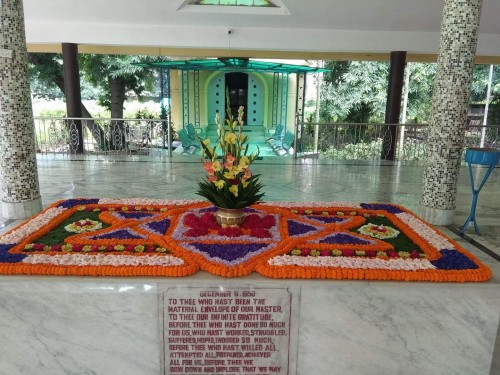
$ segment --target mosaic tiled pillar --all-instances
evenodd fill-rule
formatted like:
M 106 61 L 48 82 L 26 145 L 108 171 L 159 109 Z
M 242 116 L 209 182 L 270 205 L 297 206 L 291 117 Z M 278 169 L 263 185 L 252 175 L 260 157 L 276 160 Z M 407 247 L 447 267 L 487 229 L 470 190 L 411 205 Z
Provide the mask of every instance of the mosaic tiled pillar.
M 41 210 L 42 206 L 40 194 L 36 161 L 34 125 L 27 69 L 27 55 L 22 0 L 1 0 L 0 5 L 0 137 L 0 169 L 2 184 L 2 210 L 4 218 L 15 219 L 20 219 L 28 217 Z
M 438 61 L 432 101 L 433 105 L 430 119 L 426 162 L 424 172 L 422 197 L 420 203 L 420 213 L 423 218 L 434 225 L 449 225 L 453 223 L 457 188 L 457 183 L 462 155 L 473 68 L 477 43 L 477 37 L 481 12 L 482 0 L 445 0 L 444 5 Z

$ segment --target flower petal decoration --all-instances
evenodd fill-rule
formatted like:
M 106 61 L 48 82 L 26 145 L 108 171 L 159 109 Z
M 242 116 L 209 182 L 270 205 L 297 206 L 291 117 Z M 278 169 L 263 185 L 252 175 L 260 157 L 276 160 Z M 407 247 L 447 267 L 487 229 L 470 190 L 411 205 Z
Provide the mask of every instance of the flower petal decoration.
M 384 203 L 323 202 L 303 203 L 270 202 L 245 209 L 247 221 L 240 227 L 220 227 L 214 217 L 216 208 L 205 202 L 188 200 L 114 199 L 81 198 L 56 202 L 42 212 L 0 237 L 0 274 L 31 274 L 109 276 L 187 276 L 200 270 L 226 277 L 239 277 L 255 272 L 274 278 L 298 278 L 443 281 L 485 281 L 491 277 L 491 270 L 453 241 L 401 206 Z M 66 227 L 92 229 L 68 231 Z

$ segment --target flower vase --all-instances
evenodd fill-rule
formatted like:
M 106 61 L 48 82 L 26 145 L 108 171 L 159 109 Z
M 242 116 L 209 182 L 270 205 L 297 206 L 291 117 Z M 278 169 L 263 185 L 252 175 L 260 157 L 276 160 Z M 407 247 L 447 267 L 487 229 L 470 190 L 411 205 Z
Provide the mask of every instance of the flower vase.
M 232 209 L 222 208 L 218 207 L 215 216 L 216 216 L 216 220 L 219 225 L 234 226 L 240 226 L 243 224 L 245 216 L 244 209 Z

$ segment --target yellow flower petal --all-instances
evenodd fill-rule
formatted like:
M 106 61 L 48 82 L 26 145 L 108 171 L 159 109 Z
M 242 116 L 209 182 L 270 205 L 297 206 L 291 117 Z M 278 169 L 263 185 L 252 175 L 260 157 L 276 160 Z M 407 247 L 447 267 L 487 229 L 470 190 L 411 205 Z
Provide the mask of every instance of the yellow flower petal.
M 230 192 L 236 197 L 238 197 L 238 185 L 232 185 L 229 189 Z
M 218 161 L 214 161 L 212 167 L 214 172 L 218 172 L 221 171 L 222 167 L 220 162 Z
M 217 180 L 219 181 L 215 181 L 214 184 L 218 189 L 220 189 L 224 186 L 225 182 L 224 180 Z
M 224 173 L 224 177 L 227 179 L 234 179 L 235 177 L 235 171 L 231 171 L 233 170 L 229 171 Z

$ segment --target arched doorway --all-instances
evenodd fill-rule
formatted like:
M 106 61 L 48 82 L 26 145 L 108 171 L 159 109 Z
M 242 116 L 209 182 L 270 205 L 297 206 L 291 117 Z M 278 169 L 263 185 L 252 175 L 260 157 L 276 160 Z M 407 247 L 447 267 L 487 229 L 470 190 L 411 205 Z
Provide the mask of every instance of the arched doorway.
M 229 95 L 229 103 L 231 111 L 233 118 L 237 118 L 238 114 L 238 110 L 240 106 L 245 107 L 244 116 L 243 118 L 244 124 L 247 124 L 247 117 L 248 107 L 247 103 L 248 95 L 248 74 L 242 73 L 236 72 L 238 73 L 227 73 L 225 76 L 226 85 Z
M 215 76 L 208 84 L 208 95 L 207 99 L 208 109 L 208 123 L 212 124 L 217 113 L 223 118 L 226 113 L 225 108 L 226 104 L 225 91 L 226 86 L 229 90 L 230 108 L 235 119 L 240 105 L 245 106 L 244 119 L 244 125 L 257 125 L 262 126 L 264 123 L 264 102 L 265 94 L 262 82 L 255 73 L 241 73 L 228 73 Z

